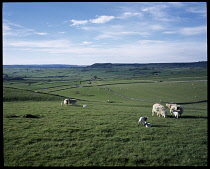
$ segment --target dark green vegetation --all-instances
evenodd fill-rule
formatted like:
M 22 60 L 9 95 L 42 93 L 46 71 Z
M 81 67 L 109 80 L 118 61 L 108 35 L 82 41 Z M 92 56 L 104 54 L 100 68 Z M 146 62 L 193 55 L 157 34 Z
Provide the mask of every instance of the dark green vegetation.
M 4 151 L 4 165 L 7 166 L 207 166 L 207 103 L 205 102 L 194 104 L 183 104 L 184 108 L 184 113 L 182 117 L 178 119 L 174 119 L 168 114 L 167 118 L 161 118 L 151 115 L 152 105 L 157 102 L 194 102 L 203 100 L 207 100 L 207 67 L 198 65 L 194 66 L 164 67 L 159 65 L 142 67 L 134 65 L 128 65 L 105 67 L 64 67 L 38 67 L 28 65 L 28 67 L 15 66 L 11 67 L 3 66 L 3 123 Z M 148 121 L 154 125 L 150 129 L 143 126 L 136 126 L 140 116 L 149 116 Z M 64 98 L 76 98 L 78 101 L 78 106 L 61 106 L 60 103 Z M 88 107 L 83 107 L 84 103 Z

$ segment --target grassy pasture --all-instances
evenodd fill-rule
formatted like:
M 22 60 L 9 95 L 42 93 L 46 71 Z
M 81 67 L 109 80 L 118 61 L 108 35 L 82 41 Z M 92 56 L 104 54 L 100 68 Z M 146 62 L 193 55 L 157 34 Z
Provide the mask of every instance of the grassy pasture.
M 186 109 L 182 118 L 176 119 L 168 117 L 164 119 L 156 116 L 151 116 L 151 105 L 147 103 L 132 104 L 106 103 L 80 102 L 79 106 L 66 106 L 61 107 L 57 101 L 51 101 L 39 102 L 30 101 L 26 102 L 4 102 L 4 115 L 15 115 L 20 117 L 12 118 L 8 118 L 4 117 L 4 166 L 200 166 L 207 165 L 207 117 L 206 110 L 199 109 Z M 144 115 L 148 116 L 150 121 L 154 126 L 150 128 L 146 128 L 142 126 L 138 127 L 137 122 L 139 117 Z M 40 118 L 23 118 L 24 114 L 40 115 Z M 82 104 L 88 104 L 86 108 L 82 108 Z
M 184 105 L 184 113 L 182 117 L 178 119 L 174 119 L 169 114 L 166 119 L 151 115 L 152 105 L 156 102 L 163 101 L 176 102 L 187 102 L 192 101 L 207 100 L 207 81 L 190 81 L 191 80 L 206 80 L 205 74 L 201 72 L 196 74 L 201 76 L 187 77 L 182 68 L 177 74 L 183 74 L 182 78 L 171 76 L 166 71 L 164 76 L 157 77 L 152 75 L 151 79 L 147 78 L 143 79 L 129 80 L 116 80 L 119 76 L 113 72 L 113 79 L 101 80 L 97 79 L 88 84 L 85 80 L 81 84 L 72 80 L 52 81 L 43 81 L 39 79 L 29 86 L 24 85 L 25 81 L 22 81 L 4 82 L 3 95 L 3 127 L 4 149 L 4 165 L 7 166 L 207 166 L 207 102 L 203 103 Z M 95 70 L 84 71 L 84 68 L 78 69 L 65 69 L 76 74 L 83 69 L 84 80 L 95 75 L 102 76 L 104 70 L 96 74 Z M 140 116 L 149 116 L 148 121 L 154 125 L 150 129 L 143 126 L 137 126 L 137 122 Z M 78 98 L 78 106 L 60 106 L 60 102 L 65 98 Z M 104 88 L 107 88 L 121 95 L 136 98 L 152 101 L 154 102 L 144 102 L 130 99 L 116 95 Z M 36 116 L 38 118 L 25 118 L 26 113 Z M 51 70 L 46 70 L 48 76 L 53 75 L 53 69 Z M 190 80 L 187 82 L 173 82 L 178 80 L 182 81 L 187 79 Z M 62 72 L 58 69 L 54 69 L 55 73 Z M 159 82 L 160 79 L 171 82 Z M 88 107 L 82 107 L 85 103 Z M 28 70 L 24 70 L 26 74 Z M 37 73 L 40 71 L 33 71 Z M 43 73 L 42 76 L 47 75 Z

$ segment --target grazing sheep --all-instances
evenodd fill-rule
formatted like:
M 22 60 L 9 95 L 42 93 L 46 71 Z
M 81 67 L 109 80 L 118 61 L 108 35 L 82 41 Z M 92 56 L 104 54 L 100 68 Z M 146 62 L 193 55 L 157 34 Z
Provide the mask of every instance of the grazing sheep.
M 83 107 L 87 107 L 87 105 L 83 105 Z
M 150 123 L 145 121 L 145 125 L 144 123 L 145 127 L 151 127 L 153 125 Z
M 148 118 L 149 117 L 140 117 L 138 123 L 138 127 L 141 122 L 143 125 L 144 125 L 146 121 Z
M 166 108 L 167 106 L 170 110 L 171 106 L 175 106 L 177 104 L 171 104 L 167 103 L 166 106 Z
M 179 113 L 179 115 L 180 117 L 182 113 L 183 115 L 184 110 L 182 106 L 175 104 L 168 104 L 167 102 L 166 106 L 170 109 L 170 113 L 173 115 L 174 110 L 175 111 Z
M 76 99 L 65 99 L 65 100 L 61 102 L 61 106 L 63 106 L 63 104 L 68 105 L 68 104 L 72 104 L 76 106 L 77 104 Z
M 154 113 L 157 113 L 157 116 L 159 116 L 159 118 L 161 114 L 165 119 L 167 112 L 164 106 L 161 105 L 156 103 L 156 104 L 153 105 L 152 111 L 152 115 L 153 117 Z

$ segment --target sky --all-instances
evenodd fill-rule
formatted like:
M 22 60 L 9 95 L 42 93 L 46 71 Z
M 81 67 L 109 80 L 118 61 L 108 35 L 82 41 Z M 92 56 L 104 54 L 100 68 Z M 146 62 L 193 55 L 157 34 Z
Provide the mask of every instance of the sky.
M 3 33 L 3 65 L 46 64 L 90 65 L 96 63 L 159 63 L 182 62 L 188 62 L 207 61 L 207 6 L 206 2 L 19 2 L 13 3 L 3 3 L 2 23 Z

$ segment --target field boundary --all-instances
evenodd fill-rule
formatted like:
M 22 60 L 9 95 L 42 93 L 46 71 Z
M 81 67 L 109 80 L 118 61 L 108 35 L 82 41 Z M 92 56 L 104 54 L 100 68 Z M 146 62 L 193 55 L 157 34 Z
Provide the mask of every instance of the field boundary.
M 155 103 L 155 101 L 152 101 L 140 99 L 130 97 L 121 95 L 122 94 L 117 93 L 106 87 L 103 87 L 103 88 L 116 95 L 122 97 L 133 100 L 137 100 L 145 102 Z M 171 104 L 190 104 L 201 103 L 209 101 L 207 100 L 201 100 L 203 101 L 190 102 L 176 103 L 171 103 Z M 169 103 L 170 105 L 170 103 L 171 102 L 162 102 L 161 100 L 161 103 Z
M 32 90 L 28 89 L 24 89 L 20 88 L 10 87 L 4 86 L 4 88 L 8 88 L 20 90 L 26 91 L 33 92 L 40 94 L 44 94 L 53 96 L 62 97 L 62 99 L 67 98 L 68 98 L 68 97 L 61 95 L 49 93 L 47 93 L 39 91 Z M 70 99 L 74 99 L 82 101 L 93 102 L 101 102 L 99 101 L 92 101 L 83 99 L 75 98 L 71 97 Z

